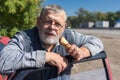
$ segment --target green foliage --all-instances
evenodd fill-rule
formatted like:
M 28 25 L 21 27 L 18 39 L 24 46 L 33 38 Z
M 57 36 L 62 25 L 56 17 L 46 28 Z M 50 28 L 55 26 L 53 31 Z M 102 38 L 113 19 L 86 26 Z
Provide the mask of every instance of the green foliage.
M 1 30 L 0 28 L 0 35 L 5 36 L 7 36 L 8 33 L 6 28 L 2 28 Z
M 78 26 L 79 24 L 79 19 L 75 16 L 72 16 L 68 17 L 67 23 L 68 21 L 68 26 L 72 27 L 70 28 L 74 27 L 74 28 Z
M 120 11 L 119 9 L 116 13 L 117 17 L 117 20 L 120 19 Z
M 10 30 L 9 35 L 11 37 L 13 37 L 14 34 L 19 31 L 19 29 L 15 27 L 14 27 Z
M 6 28 L 9 33 L 7 34 L 6 32 L 6 34 L 11 36 L 12 35 L 11 32 L 10 31 L 13 31 L 10 29 L 14 29 L 15 26 L 18 30 L 24 29 L 31 28 L 36 24 L 36 19 L 38 15 L 38 13 L 39 13 L 41 9 L 41 5 L 42 1 L 40 0 L 0 0 L 0 25 L 1 29 L 4 28 Z M 2 35 L 1 33 L 0 35 Z
M 113 12 L 108 12 L 107 15 L 107 20 L 109 20 L 110 24 L 110 26 L 114 26 L 114 22 L 116 21 L 117 15 Z
M 110 26 L 113 26 L 115 21 L 119 19 L 120 19 L 120 10 L 115 12 L 109 12 L 105 13 L 99 12 L 91 12 L 82 8 L 81 7 L 78 11 L 77 13 L 76 11 L 77 16 L 69 16 L 68 19 L 69 24 L 73 27 L 79 27 L 80 23 L 87 22 L 91 22 L 102 21 L 106 20 L 110 22 Z

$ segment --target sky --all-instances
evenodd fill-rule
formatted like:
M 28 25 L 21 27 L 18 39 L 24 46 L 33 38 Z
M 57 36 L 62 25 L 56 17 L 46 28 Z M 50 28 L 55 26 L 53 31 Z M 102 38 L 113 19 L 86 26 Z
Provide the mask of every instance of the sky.
M 75 13 L 81 8 L 82 8 L 91 12 L 95 11 L 98 12 L 96 11 L 105 12 L 115 12 L 119 10 L 120 10 L 120 0 L 46 0 L 43 4 L 43 6 L 50 4 L 57 4 L 64 8 L 68 16 L 72 16 L 77 15 Z

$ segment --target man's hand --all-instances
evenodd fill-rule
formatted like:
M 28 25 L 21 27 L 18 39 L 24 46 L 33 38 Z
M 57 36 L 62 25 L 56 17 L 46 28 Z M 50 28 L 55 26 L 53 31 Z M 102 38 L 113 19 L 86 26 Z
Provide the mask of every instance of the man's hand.
M 81 48 L 78 47 L 74 44 L 70 45 L 72 44 L 68 44 L 70 43 L 63 37 L 62 36 L 59 40 L 60 44 L 64 46 L 69 54 L 74 58 L 75 58 L 75 61 L 79 61 L 81 59 L 85 57 L 89 57 L 91 55 L 89 51 L 86 47 L 79 47 Z
M 90 54 L 89 50 L 85 47 L 80 47 L 80 48 L 73 44 L 74 45 L 71 45 L 68 49 L 67 47 L 67 51 L 71 56 L 75 58 L 75 61 L 78 61 L 83 58 L 91 56 L 90 55 Z
M 66 69 L 66 68 L 68 64 L 68 60 L 63 56 L 62 56 L 59 54 L 51 52 L 47 52 L 46 55 L 46 63 L 51 64 L 49 65 L 56 66 L 58 69 L 58 74 L 59 74 Z

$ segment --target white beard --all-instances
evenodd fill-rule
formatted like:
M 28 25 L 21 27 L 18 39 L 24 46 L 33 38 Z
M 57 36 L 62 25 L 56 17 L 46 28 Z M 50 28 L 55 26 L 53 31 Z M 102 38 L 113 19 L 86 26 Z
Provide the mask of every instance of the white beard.
M 41 32 L 41 34 L 39 31 L 39 36 L 43 43 L 46 44 L 50 45 L 55 44 L 59 42 L 59 38 L 60 38 L 62 34 L 58 35 L 55 34 L 54 36 L 50 36 L 46 35 Z
M 52 36 L 46 37 L 42 36 L 41 39 L 43 42 L 43 43 L 51 45 L 52 44 L 56 44 L 59 40 L 59 38 L 57 37 L 50 37 Z

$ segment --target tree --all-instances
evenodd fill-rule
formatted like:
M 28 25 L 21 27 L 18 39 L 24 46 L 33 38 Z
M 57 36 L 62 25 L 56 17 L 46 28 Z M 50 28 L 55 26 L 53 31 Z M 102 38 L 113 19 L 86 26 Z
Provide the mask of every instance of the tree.
M 85 22 L 87 20 L 86 17 L 87 16 L 88 18 L 89 13 L 90 12 L 82 8 L 81 7 L 78 11 L 78 12 L 75 13 L 78 15 L 79 22 Z
M 99 21 L 106 20 L 106 13 L 98 12 L 93 12 L 94 17 L 95 21 Z
M 105 20 L 109 21 L 110 25 L 111 28 L 112 26 L 113 28 L 114 24 L 115 21 L 120 19 L 120 10 L 119 10 L 115 12 L 109 12 L 105 13 L 99 12 L 89 12 L 89 11 L 82 8 L 81 8 L 76 12 L 77 16 L 69 16 L 68 18 L 69 24 L 73 27 L 79 27 L 80 23 L 93 22 L 100 21 L 104 21 Z
M 117 15 L 113 12 L 109 12 L 105 13 L 107 14 L 107 19 L 110 23 L 110 27 L 114 27 L 114 22 L 116 21 Z
M 69 27 L 74 28 L 79 26 L 79 22 L 76 16 L 72 16 L 68 17 L 68 21 L 67 19 L 68 25 Z
M 39 0 L 0 0 L 0 28 L 2 29 L 6 28 L 8 32 L 12 31 L 10 30 L 15 28 L 14 27 L 18 28 L 18 30 L 25 29 L 33 27 L 34 24 L 35 26 L 37 15 L 38 17 L 38 12 L 40 12 L 41 8 L 41 3 L 44 1 L 42 0 L 43 1 Z M 10 35 L 9 32 L 8 35 Z
M 78 23 L 77 23 L 79 27 L 80 23 L 88 22 L 93 21 L 91 22 L 95 21 L 95 14 L 91 12 L 89 12 L 89 11 L 82 8 L 81 7 L 78 11 L 77 13 L 76 11 L 77 17 L 76 19 L 79 19 L 75 21 L 78 21 Z
M 120 19 L 120 10 L 116 11 L 117 18 L 115 19 L 118 20 Z

